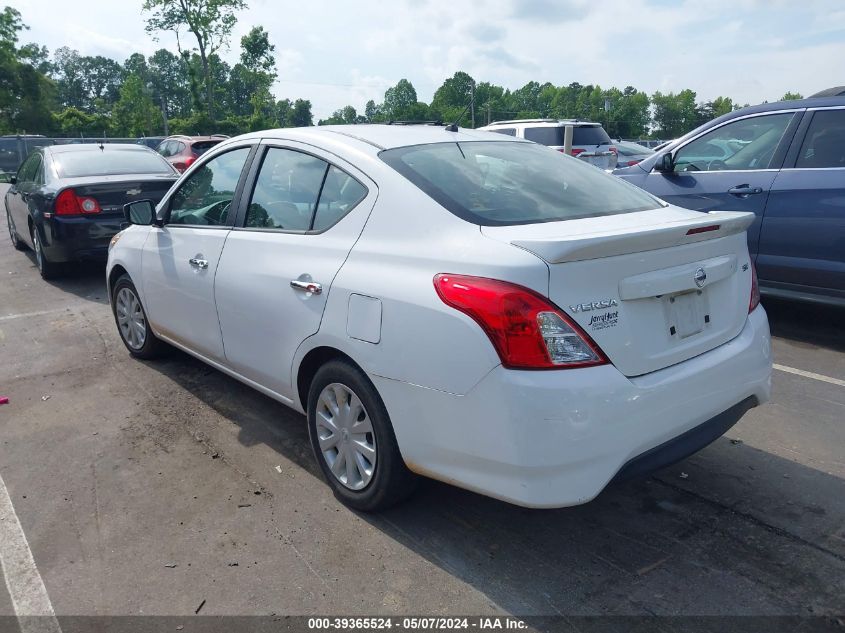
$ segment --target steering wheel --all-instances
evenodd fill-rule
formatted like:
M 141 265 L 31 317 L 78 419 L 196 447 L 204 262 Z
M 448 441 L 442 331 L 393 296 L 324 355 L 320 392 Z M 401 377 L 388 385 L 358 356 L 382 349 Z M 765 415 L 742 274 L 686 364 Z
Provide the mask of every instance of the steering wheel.
M 708 165 L 708 171 L 717 171 L 726 170 L 728 167 L 724 160 L 718 159 L 713 159 Z
M 204 216 L 216 224 L 220 224 L 222 219 L 226 214 L 231 204 L 231 200 L 222 200 L 210 206 L 205 212 Z

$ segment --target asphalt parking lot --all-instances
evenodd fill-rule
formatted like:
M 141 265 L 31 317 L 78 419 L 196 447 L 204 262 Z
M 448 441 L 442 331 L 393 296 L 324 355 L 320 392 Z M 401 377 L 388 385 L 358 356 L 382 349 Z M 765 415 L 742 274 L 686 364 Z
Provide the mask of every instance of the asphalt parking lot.
M 120 341 L 106 301 L 102 266 L 80 266 L 61 281 L 41 281 L 30 253 L 13 251 L 0 215 L 0 395 L 10 398 L 0 409 L 0 475 L 35 563 L 9 564 L 15 544 L 2 545 L 6 583 L 0 583 L 0 615 L 13 615 L 32 590 L 32 573 L 36 568 L 56 615 L 200 614 L 515 614 L 522 615 L 659 614 L 803 615 L 845 613 L 845 311 L 764 301 L 772 324 L 775 363 L 773 401 L 751 412 L 723 438 L 695 456 L 645 479 L 614 487 L 586 506 L 550 511 L 522 509 L 429 481 L 410 502 L 378 516 L 358 515 L 337 503 L 319 476 L 301 416 L 178 351 L 158 363 L 132 360 Z

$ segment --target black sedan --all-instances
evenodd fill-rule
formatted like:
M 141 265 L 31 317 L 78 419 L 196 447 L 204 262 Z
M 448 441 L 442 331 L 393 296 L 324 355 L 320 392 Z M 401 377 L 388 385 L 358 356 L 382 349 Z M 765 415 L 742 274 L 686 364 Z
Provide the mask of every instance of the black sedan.
M 83 260 L 106 260 L 110 238 L 119 231 L 123 218 L 123 204 L 144 198 L 158 202 L 180 175 L 160 155 L 141 145 L 118 144 L 86 145 L 61 145 L 37 148 L 21 165 L 5 197 L 7 221 L 12 243 L 20 251 L 28 246 L 34 250 L 40 274 L 46 279 L 59 275 L 65 263 Z

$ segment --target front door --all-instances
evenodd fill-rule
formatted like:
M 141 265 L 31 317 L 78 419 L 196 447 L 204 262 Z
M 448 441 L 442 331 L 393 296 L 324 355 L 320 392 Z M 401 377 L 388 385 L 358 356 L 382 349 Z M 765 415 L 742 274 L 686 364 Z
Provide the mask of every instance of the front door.
M 243 217 L 227 239 L 218 267 L 215 293 L 227 364 L 238 373 L 285 397 L 293 398 L 294 388 L 291 371 L 294 354 L 304 340 L 318 331 L 333 280 L 361 232 L 377 195 L 376 185 L 353 167 L 327 155 L 314 154 L 315 149 L 291 143 L 267 147 L 253 185 Z
M 149 319 L 156 332 L 213 360 L 220 361 L 224 359 L 222 340 L 214 300 L 214 279 L 221 253 L 232 223 L 235 205 L 234 201 L 252 147 L 244 146 L 217 155 L 193 172 L 165 202 L 163 227 L 152 229 L 144 247 L 142 263 L 144 296 Z
M 632 181 L 659 197 L 675 205 L 701 211 L 719 210 L 753 212 L 757 217 L 748 230 L 749 249 L 753 257 L 757 251 L 760 229 L 767 198 L 792 135 L 794 112 L 775 114 L 766 114 L 735 120 L 713 129 L 680 147 L 674 154 L 674 171 L 667 173 L 654 171 L 645 176 L 645 183 L 632 179 Z

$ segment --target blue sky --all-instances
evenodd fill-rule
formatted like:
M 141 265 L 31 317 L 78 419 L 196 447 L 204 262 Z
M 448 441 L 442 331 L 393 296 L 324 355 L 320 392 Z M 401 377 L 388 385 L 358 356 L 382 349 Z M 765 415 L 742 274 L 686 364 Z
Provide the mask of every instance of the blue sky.
M 241 13 L 226 59 L 236 60 L 238 39 L 254 25 L 264 25 L 276 46 L 279 78 L 274 90 L 278 97 L 310 98 L 317 118 L 349 103 L 361 110 L 368 99 L 380 101 L 386 88 L 405 77 L 413 83 L 421 100 L 429 101 L 435 89 L 458 69 L 468 72 L 479 81 L 489 81 L 514 89 L 531 80 L 565 85 L 575 81 L 623 88 L 628 84 L 647 92 L 695 89 L 701 101 L 724 95 L 744 104 L 776 99 L 789 90 L 807 95 L 830 86 L 845 84 L 845 0 L 606 0 L 495 0 L 468 2 L 437 0 L 391 0 L 324 1 L 248 0 L 249 9 Z M 52 50 L 66 44 L 85 54 L 101 54 L 122 60 L 135 50 L 149 53 L 162 46 L 175 50 L 175 38 L 165 34 L 156 43 L 144 32 L 140 0 L 5 0 L 20 10 L 30 29 L 21 40 L 38 41 Z

